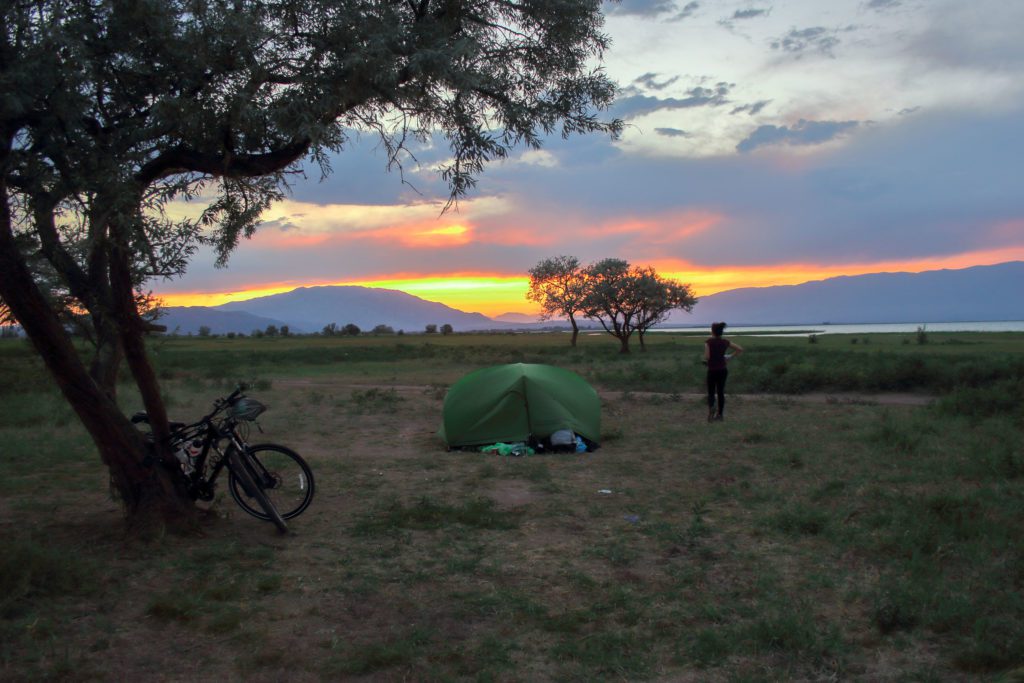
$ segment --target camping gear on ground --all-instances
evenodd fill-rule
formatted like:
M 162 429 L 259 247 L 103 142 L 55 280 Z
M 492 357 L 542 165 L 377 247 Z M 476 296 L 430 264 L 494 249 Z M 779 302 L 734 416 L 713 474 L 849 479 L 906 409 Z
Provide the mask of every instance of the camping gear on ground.
M 549 365 L 517 363 L 486 368 L 470 373 L 451 386 L 444 401 L 442 426 L 439 433 L 449 448 L 467 447 L 503 443 L 546 441 L 557 431 L 566 430 L 581 437 L 592 449 L 600 439 L 600 400 L 595 390 L 578 375 L 568 370 Z M 570 450 L 577 450 L 574 439 L 567 444 Z
M 570 429 L 562 429 L 554 432 L 550 435 L 549 440 L 552 447 L 575 447 L 575 434 Z
M 500 442 L 489 446 L 481 447 L 480 451 L 484 453 L 492 453 L 504 456 L 520 457 L 535 454 L 535 450 L 524 443 L 509 444 Z

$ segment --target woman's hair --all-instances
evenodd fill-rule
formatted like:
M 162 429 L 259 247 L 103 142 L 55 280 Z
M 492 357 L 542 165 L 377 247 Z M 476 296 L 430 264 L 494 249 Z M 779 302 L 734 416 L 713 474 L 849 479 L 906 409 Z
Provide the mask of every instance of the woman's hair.
M 725 322 L 716 322 L 711 325 L 711 330 L 713 335 L 717 337 L 721 337 L 726 327 L 727 326 Z

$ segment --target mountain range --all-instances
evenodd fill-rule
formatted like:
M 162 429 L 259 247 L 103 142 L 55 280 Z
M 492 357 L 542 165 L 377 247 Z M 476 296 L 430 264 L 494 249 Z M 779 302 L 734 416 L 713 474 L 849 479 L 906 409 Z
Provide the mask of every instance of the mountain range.
M 675 312 L 663 326 L 706 325 L 721 319 L 735 325 L 912 322 L 916 323 L 1009 320 L 1024 320 L 1024 261 L 996 265 L 912 273 L 883 273 L 838 277 L 796 285 L 728 290 L 702 298 L 691 313 Z M 352 322 L 366 332 L 381 324 L 411 332 L 422 332 L 428 324 L 449 324 L 457 331 L 515 329 L 534 329 L 561 324 L 557 321 L 538 323 L 535 316 L 509 312 L 495 318 L 470 313 L 394 290 L 349 286 L 302 287 L 285 293 L 229 303 L 214 307 L 165 307 L 160 321 L 171 333 L 196 333 L 202 325 L 215 334 L 264 330 L 268 325 L 287 326 L 294 332 L 318 332 L 331 322 L 340 327 Z
M 213 334 L 262 330 L 269 325 L 287 325 L 292 333 L 318 332 L 333 322 L 339 329 L 347 324 L 354 324 L 364 331 L 369 331 L 378 325 L 386 325 L 396 330 L 421 332 L 430 324 L 441 326 L 448 323 L 457 331 L 521 328 L 521 323 L 493 320 L 479 313 L 467 313 L 440 303 L 428 301 L 397 290 L 351 286 L 301 287 L 289 292 L 223 304 L 215 307 L 164 307 L 159 322 L 171 332 L 182 334 L 198 332 L 200 325 L 207 326 Z
M 815 324 L 829 323 L 966 322 L 1009 320 L 1024 320 L 1024 262 L 1018 261 L 989 266 L 977 266 L 963 269 L 929 271 L 918 273 L 881 273 L 837 277 L 795 285 L 734 289 L 701 298 L 692 313 L 674 312 L 666 325 L 705 325 L 715 321 L 726 321 L 733 325 Z

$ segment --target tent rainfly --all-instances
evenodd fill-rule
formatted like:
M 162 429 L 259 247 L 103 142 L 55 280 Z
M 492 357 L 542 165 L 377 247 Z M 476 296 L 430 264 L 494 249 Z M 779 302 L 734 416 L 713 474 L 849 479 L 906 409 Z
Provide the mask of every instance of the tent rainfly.
M 549 365 L 517 363 L 486 368 L 468 374 L 451 386 L 444 401 L 442 426 L 439 433 L 449 448 L 504 443 L 526 442 L 531 436 L 542 440 L 558 430 L 568 429 L 596 444 L 600 437 L 600 401 L 594 389 L 578 375 L 570 371 Z

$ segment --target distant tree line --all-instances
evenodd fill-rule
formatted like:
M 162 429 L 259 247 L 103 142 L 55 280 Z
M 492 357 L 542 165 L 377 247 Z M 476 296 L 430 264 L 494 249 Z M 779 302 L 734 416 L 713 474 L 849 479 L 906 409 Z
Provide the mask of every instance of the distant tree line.
M 254 329 L 248 334 L 232 331 L 222 335 L 230 339 L 250 337 L 255 338 L 305 336 L 301 333 L 292 332 L 287 325 L 277 326 L 272 324 L 263 329 Z M 328 323 L 319 332 L 307 333 L 313 336 L 323 336 L 327 337 L 342 336 L 358 336 L 366 333 L 355 323 L 348 323 L 341 327 L 336 323 Z M 395 330 L 391 325 L 379 324 L 371 329 L 367 334 L 378 335 L 406 335 L 405 329 Z M 424 334 L 437 334 L 448 335 L 454 333 L 453 325 L 447 323 L 442 325 L 432 324 L 426 324 Z M 200 325 L 196 334 L 200 337 L 219 337 L 209 325 Z M 176 329 L 168 333 L 175 336 L 182 334 Z M 9 328 L 0 326 L 0 330 L 7 336 L 6 331 Z M 12 326 L 12 336 L 18 335 Z M 186 336 L 192 336 L 193 332 L 189 331 Z
M 584 267 L 576 257 L 562 255 L 545 259 L 529 271 L 530 283 L 527 298 L 541 305 L 541 320 L 563 315 L 567 317 L 572 328 L 571 346 L 576 346 L 579 331 L 578 317 L 596 321 L 610 334 L 620 340 L 620 353 L 630 353 L 630 338 L 635 332 L 644 351 L 644 335 L 650 328 L 666 319 L 671 311 L 680 309 L 689 312 L 697 302 L 689 285 L 659 276 L 653 267 L 632 266 L 625 260 L 610 257 Z

